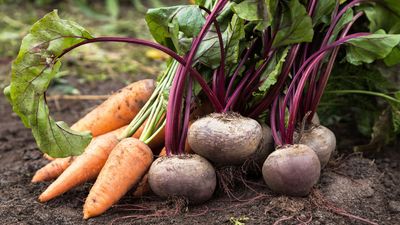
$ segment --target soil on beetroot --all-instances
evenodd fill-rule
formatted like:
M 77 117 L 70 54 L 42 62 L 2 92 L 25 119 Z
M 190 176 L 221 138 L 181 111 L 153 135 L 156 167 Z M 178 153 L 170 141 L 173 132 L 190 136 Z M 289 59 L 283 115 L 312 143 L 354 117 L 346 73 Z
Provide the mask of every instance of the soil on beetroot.
M 212 200 L 200 206 L 191 206 L 187 207 L 175 200 L 162 200 L 150 194 L 140 199 L 133 199 L 131 193 L 103 215 L 86 221 L 82 219 L 82 207 L 92 183 L 88 183 L 72 190 L 56 199 L 44 204 L 38 202 L 37 198 L 49 183 L 31 184 L 30 180 L 35 171 L 47 163 L 38 149 L 29 130 L 22 125 L 3 96 L 0 96 L 0 224 L 169 224 L 234 224 L 238 222 L 249 224 L 365 224 L 360 220 L 355 220 L 355 216 L 380 224 L 400 224 L 400 153 L 397 145 L 389 147 L 383 152 L 363 157 L 361 154 L 336 154 L 322 174 L 320 182 L 308 198 L 291 198 L 274 194 L 265 187 L 261 179 L 248 180 L 250 187 L 246 188 L 242 186 L 232 193 L 241 200 L 230 198 L 223 194 L 216 194 Z M 53 117 L 71 123 L 80 117 L 98 102 L 64 100 L 57 103 L 49 102 Z M 104 94 L 123 86 L 123 83 L 109 82 L 85 87 L 85 94 Z M 360 139 L 340 130 L 334 130 L 338 134 L 339 148 L 345 152 Z

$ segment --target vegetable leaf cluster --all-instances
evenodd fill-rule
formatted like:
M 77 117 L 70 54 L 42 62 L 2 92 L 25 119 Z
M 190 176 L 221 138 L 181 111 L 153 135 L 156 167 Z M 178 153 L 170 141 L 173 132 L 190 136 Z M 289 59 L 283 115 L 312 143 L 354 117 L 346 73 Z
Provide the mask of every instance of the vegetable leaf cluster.
M 303 46 L 299 51 L 302 57 L 287 77 L 293 79 L 302 62 L 322 43 L 332 44 L 341 37 L 343 29 L 350 23 L 356 22 L 354 30 L 362 30 L 365 34 L 343 42 L 332 73 L 332 79 L 327 88 L 328 92 L 322 102 L 321 112 L 330 112 L 331 116 L 326 121 L 332 121 L 348 113 L 362 113 L 357 119 L 358 128 L 363 134 L 378 138 L 377 131 L 382 130 L 381 121 L 386 118 L 391 119 L 390 128 L 393 133 L 400 133 L 400 95 L 399 88 L 391 85 L 391 76 L 385 76 L 384 69 L 400 64 L 400 2 L 396 0 L 384 0 L 377 2 L 367 2 L 344 12 L 331 33 L 327 34 L 328 27 L 333 23 L 337 10 L 341 10 L 350 1 L 323 0 L 317 1 L 313 13 L 309 12 L 308 0 L 237 0 L 229 2 L 219 14 L 200 44 L 194 58 L 194 66 L 208 82 L 223 61 L 227 77 L 231 77 L 245 52 L 255 43 L 252 54 L 237 74 L 238 79 L 245 77 L 245 71 L 257 70 L 261 64 L 265 67 L 254 82 L 255 88 L 246 87 L 252 97 L 243 108 L 251 108 L 251 104 L 265 97 L 278 82 L 295 46 Z M 64 122 L 56 122 L 49 114 L 45 96 L 46 90 L 61 67 L 59 56 L 73 46 L 93 38 L 86 29 L 73 22 L 60 19 L 55 10 L 34 24 L 28 35 L 24 38 L 18 55 L 12 66 L 12 84 L 3 91 L 26 127 L 31 128 L 38 145 L 43 152 L 55 157 L 62 157 L 80 154 L 90 141 L 92 136 L 88 133 L 72 131 Z M 149 29 L 155 41 L 172 50 L 184 58 L 205 24 L 209 13 L 217 5 L 218 0 L 196 0 L 194 5 L 182 5 L 149 9 L 145 18 Z M 193 84 L 194 94 L 198 95 L 201 89 L 197 82 Z M 325 68 L 330 53 L 322 60 L 320 68 Z M 222 39 L 223 54 L 221 54 L 220 34 Z M 352 94 L 351 98 L 343 97 L 343 94 Z M 283 86 L 281 92 L 284 93 L 287 87 Z M 238 84 L 235 80 L 229 84 Z M 114 10 L 113 15 L 119 14 Z M 356 100 L 356 104 L 349 99 Z

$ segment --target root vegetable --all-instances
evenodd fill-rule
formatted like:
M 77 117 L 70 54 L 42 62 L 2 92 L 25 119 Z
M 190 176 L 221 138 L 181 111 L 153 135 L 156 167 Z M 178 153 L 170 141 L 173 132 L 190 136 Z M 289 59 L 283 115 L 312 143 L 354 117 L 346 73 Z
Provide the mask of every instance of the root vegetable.
M 87 198 L 83 207 L 84 219 L 100 215 L 104 212 L 120 199 L 127 191 L 138 183 L 148 170 L 153 160 L 153 154 L 150 148 L 140 140 L 133 138 L 127 138 L 122 140 L 112 151 L 100 173 Z
M 198 204 L 209 200 L 212 196 L 216 187 L 216 174 L 212 165 L 204 158 L 195 154 L 189 154 L 187 155 L 176 155 L 164 157 L 161 157 L 154 161 L 149 171 L 149 183 L 153 192 L 160 196 L 165 198 L 175 196 L 187 198 L 191 204 Z
M 119 128 L 129 123 L 139 111 L 150 97 L 155 88 L 155 82 L 150 79 L 145 79 L 133 83 L 119 90 L 90 112 L 71 126 L 71 129 L 77 131 L 90 131 L 93 137 L 101 135 Z M 51 161 L 55 159 L 44 153 L 44 157 Z M 163 144 L 158 138 L 158 142 L 154 142 L 155 147 Z M 139 129 L 143 130 L 144 126 L 141 126 Z
M 148 145 L 153 151 L 153 153 L 158 152 L 159 152 L 162 147 L 164 146 L 165 134 L 165 128 L 163 128 L 150 142 Z M 142 129 L 140 130 L 143 131 L 145 124 L 145 123 L 138 129 Z M 139 138 L 140 136 L 141 135 L 136 136 L 136 132 L 134 138 Z M 158 151 L 155 150 L 157 149 Z M 142 133 L 141 131 L 140 133 Z
M 240 165 L 257 150 L 262 137 L 262 129 L 260 124 L 253 119 L 244 117 L 236 113 L 213 113 L 196 121 L 190 126 L 188 134 L 188 142 L 192 150 L 196 153 L 206 158 L 219 165 Z
M 76 158 L 82 158 L 82 156 L 76 157 L 56 158 L 37 171 L 33 177 L 31 182 L 34 183 L 49 181 L 57 178 L 73 163 Z M 114 140 L 115 136 L 111 137 L 110 134 L 112 133 L 116 135 L 120 134 L 126 127 L 121 128 L 102 135 L 95 137 L 87 147 L 84 151 L 96 151 L 97 148 L 101 148 L 101 145 L 104 145 L 107 141 Z M 144 127 L 140 127 L 133 137 L 140 136 L 140 135 Z M 98 158 L 96 157 L 85 156 L 88 161 L 92 158 L 95 160 Z M 111 151 L 114 146 L 112 145 L 108 145 L 112 149 L 108 149 Z M 104 142 L 96 139 L 104 139 Z M 81 164 L 82 167 L 87 164 Z M 87 155 L 84 153 L 81 155 Z M 99 168 L 98 173 L 101 168 Z
M 336 146 L 336 138 L 333 132 L 327 128 L 321 125 L 313 126 L 309 129 L 303 132 L 299 141 L 299 144 L 303 144 L 308 146 L 315 151 L 319 159 L 321 164 L 321 168 L 324 168 L 327 164 L 333 151 L 335 150 Z
M 46 181 L 49 181 L 54 179 L 58 177 L 64 170 L 70 166 L 73 161 L 74 161 L 75 157 L 71 157 L 61 158 L 57 158 L 52 161 L 37 171 L 30 182 L 35 183 Z
M 262 138 L 258 147 L 254 154 L 249 157 L 245 162 L 242 167 L 242 170 L 246 172 L 247 175 L 251 175 L 257 177 L 261 175 L 261 169 L 263 165 L 264 162 L 268 156 L 274 149 L 274 144 L 271 131 L 271 128 L 265 124 L 261 124 L 262 128 Z
M 48 160 L 50 161 L 54 161 L 52 160 L 56 159 L 52 157 L 45 153 L 44 155 L 43 153 L 43 157 Z
M 268 156 L 268 157 L 264 163 L 262 171 L 264 179 L 269 188 L 276 192 L 292 196 L 306 196 L 317 182 L 320 176 L 320 172 L 321 166 L 318 157 L 310 147 L 300 144 L 296 144 L 294 145 L 287 145 L 279 148 Z
M 262 165 L 268 156 L 274 149 L 274 144 L 272 136 L 271 128 L 265 124 L 262 124 L 262 138 L 256 152 L 255 153 L 252 157 L 253 157 L 255 162 L 261 166 L 263 166 Z
M 110 153 L 113 149 L 118 143 L 117 135 L 123 130 L 119 129 L 119 130 L 105 134 L 93 139 L 83 154 L 77 157 L 74 161 L 39 197 L 39 201 L 44 202 L 48 201 L 64 193 L 72 188 L 77 186 L 89 180 L 96 178 L 100 171 L 104 165 Z
M 76 122 L 72 128 L 73 130 L 82 131 L 89 130 L 94 137 L 116 129 L 128 124 L 136 115 L 149 98 L 155 88 L 155 81 L 150 79 L 145 79 L 133 83 L 116 92 L 105 101 L 90 112 L 77 122 Z
M 40 169 L 36 172 L 31 182 L 34 183 L 53 180 L 61 175 L 72 163 L 76 157 L 69 157 L 65 158 L 57 158 Z M 149 144 L 149 147 L 156 150 L 163 144 L 164 140 L 164 130 L 160 131 L 152 140 Z M 135 133 L 132 137 L 139 138 L 146 124 L 144 123 Z M 92 141 L 86 149 L 95 149 L 96 145 L 100 143 L 99 141 Z M 124 130 L 126 126 L 110 132 L 114 132 L 118 136 Z M 104 135 L 100 135 L 92 140 L 98 139 L 109 138 Z M 98 174 L 101 169 L 100 167 L 97 172 Z
M 151 191 L 150 186 L 148 182 L 148 173 L 144 175 L 133 193 L 133 197 L 138 198 L 142 196 Z

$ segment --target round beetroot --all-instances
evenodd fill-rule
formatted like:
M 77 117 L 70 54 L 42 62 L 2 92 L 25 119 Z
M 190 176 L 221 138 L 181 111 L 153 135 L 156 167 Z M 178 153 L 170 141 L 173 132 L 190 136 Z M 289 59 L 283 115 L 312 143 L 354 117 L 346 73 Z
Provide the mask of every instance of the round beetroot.
M 328 162 L 332 153 L 336 147 L 336 138 L 333 132 L 327 128 L 321 125 L 316 125 L 318 126 L 313 126 L 309 129 L 304 131 L 299 141 L 299 144 L 303 144 L 308 146 L 315 151 L 319 159 L 321 164 L 321 168 L 324 168 Z
M 207 116 L 197 120 L 190 126 L 188 134 L 188 143 L 194 152 L 202 156 L 219 165 L 240 165 L 256 151 L 262 137 L 262 129 L 260 124 L 255 120 L 244 117 L 236 113 L 212 113 Z
M 266 183 L 273 191 L 292 196 L 306 196 L 317 182 L 320 176 L 320 163 L 318 157 L 312 149 L 306 145 L 297 144 L 293 145 L 287 145 L 279 148 L 268 156 L 262 168 L 263 177 Z
M 148 176 L 150 187 L 155 194 L 165 198 L 175 196 L 187 198 L 191 204 L 198 204 L 209 200 L 212 196 L 216 187 L 216 174 L 212 165 L 204 158 L 195 154 L 188 155 L 177 155 L 159 158 L 154 161 L 149 170 Z

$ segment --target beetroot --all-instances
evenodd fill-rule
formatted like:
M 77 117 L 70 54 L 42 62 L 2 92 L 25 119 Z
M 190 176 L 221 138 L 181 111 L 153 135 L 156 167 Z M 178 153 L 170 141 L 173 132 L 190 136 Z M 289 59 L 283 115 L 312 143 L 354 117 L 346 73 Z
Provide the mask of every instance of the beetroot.
M 308 146 L 315 151 L 319 159 L 321 164 L 321 168 L 324 168 L 328 162 L 332 153 L 336 147 L 336 138 L 333 132 L 327 128 L 321 125 L 316 125 L 318 126 L 313 126 L 309 129 L 308 129 L 303 132 L 299 141 L 299 144 L 303 144 Z
M 240 165 L 253 154 L 256 152 L 262 138 L 262 129 L 260 124 L 255 120 L 244 117 L 236 113 L 213 113 L 194 122 L 189 129 L 188 136 L 188 142 L 193 151 L 198 154 L 203 156 L 213 162 L 219 165 Z
M 216 187 L 216 174 L 212 165 L 205 159 L 198 155 L 191 154 L 187 155 L 176 155 L 158 158 L 154 161 L 149 170 L 149 184 L 153 192 L 158 195 L 165 198 L 175 196 L 187 198 L 190 204 L 198 204 L 209 200 L 212 196 Z
M 294 145 L 286 145 L 279 148 L 268 156 L 262 168 L 263 177 L 269 188 L 276 192 L 292 196 L 306 196 L 317 182 L 320 176 L 320 172 L 321 166 L 317 155 L 310 147 L 300 144 L 296 144 Z
M 265 124 L 262 124 L 262 138 L 258 147 L 256 151 L 252 156 L 252 158 L 258 165 L 262 166 L 262 165 L 268 156 L 274 149 L 274 143 L 271 132 L 271 128 Z

